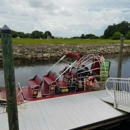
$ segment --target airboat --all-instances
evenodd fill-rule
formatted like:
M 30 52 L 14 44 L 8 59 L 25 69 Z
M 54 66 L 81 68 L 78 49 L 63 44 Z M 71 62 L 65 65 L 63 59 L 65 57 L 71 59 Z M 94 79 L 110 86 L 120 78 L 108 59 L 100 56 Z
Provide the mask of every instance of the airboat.
M 98 88 L 102 86 L 105 86 L 105 82 L 109 76 L 110 62 L 111 61 L 107 60 L 102 56 L 100 56 L 96 54 L 88 54 L 81 57 L 77 54 L 69 52 L 62 57 L 50 68 L 46 72 L 42 77 L 36 75 L 27 81 L 28 85 L 26 86 L 21 86 L 19 82 L 17 85 L 16 90 L 17 99 L 17 103 L 22 103 L 25 101 L 32 101 L 55 97 L 60 96 L 66 96 L 66 95 L 82 93 L 92 91 L 95 89 L 93 88 Z M 62 62 L 67 62 L 67 65 L 62 69 L 57 72 L 55 72 L 55 67 Z M 1 102 L 5 102 L 6 100 L 6 90 L 2 88 L 1 93 Z M 72 59 L 74 59 L 73 63 Z M 70 61 L 71 58 L 71 63 Z

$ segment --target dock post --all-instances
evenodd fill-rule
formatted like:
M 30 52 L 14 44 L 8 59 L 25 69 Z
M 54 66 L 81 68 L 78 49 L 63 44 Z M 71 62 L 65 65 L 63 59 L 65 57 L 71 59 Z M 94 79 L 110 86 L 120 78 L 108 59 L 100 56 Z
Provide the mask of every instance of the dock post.
M 17 105 L 16 98 L 15 80 L 14 71 L 14 61 L 13 57 L 12 40 L 12 36 L 11 29 L 7 26 L 5 24 L 1 30 L 2 49 L 3 57 L 3 63 L 4 73 L 5 85 L 6 91 L 7 105 L 8 121 L 9 126 L 9 130 L 19 130 L 18 115 Z
M 121 78 L 122 64 L 122 58 L 123 46 L 124 40 L 124 36 L 125 35 L 121 34 L 120 41 L 120 47 L 118 61 L 118 65 L 117 78 Z

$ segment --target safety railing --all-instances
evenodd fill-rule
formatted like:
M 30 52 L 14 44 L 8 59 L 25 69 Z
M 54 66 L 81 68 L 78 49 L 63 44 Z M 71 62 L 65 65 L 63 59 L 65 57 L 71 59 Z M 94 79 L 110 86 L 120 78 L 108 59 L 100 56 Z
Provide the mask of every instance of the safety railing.
M 130 112 L 130 78 L 108 78 L 106 82 L 106 89 L 111 96 L 114 100 L 114 107 L 125 111 Z

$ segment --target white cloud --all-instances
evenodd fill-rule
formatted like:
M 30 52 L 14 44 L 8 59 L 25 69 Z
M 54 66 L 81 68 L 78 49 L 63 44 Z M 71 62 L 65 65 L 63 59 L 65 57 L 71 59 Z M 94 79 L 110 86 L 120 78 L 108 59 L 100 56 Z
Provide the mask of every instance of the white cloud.
M 12 0 L 4 1 L 6 0 L 1 0 L 0 9 L 0 27 L 3 27 L 5 24 L 9 26 L 12 30 L 27 32 L 31 33 L 32 31 L 37 30 L 45 32 L 47 30 L 48 30 L 55 36 L 61 36 L 66 37 L 79 36 L 82 34 L 87 34 L 92 33 L 99 36 L 103 34 L 108 25 L 115 23 L 115 24 L 119 23 L 124 20 L 130 22 L 130 17 L 129 19 L 130 13 L 129 4 L 130 4 L 129 0 L 120 0 L 116 1 L 110 0 L 77 0 L 63 0 L 65 1 L 59 0 L 26 0 L 19 1 L 17 0 Z

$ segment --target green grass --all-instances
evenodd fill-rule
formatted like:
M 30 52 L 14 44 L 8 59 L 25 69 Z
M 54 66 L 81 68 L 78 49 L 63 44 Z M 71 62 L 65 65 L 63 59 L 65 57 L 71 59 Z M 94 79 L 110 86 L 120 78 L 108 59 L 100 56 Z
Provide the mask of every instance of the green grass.
M 106 44 L 104 43 L 113 44 L 120 43 L 120 40 L 116 40 L 104 39 L 53 39 L 49 40 L 45 39 L 34 39 L 18 38 L 13 38 L 12 40 L 13 44 L 44 44 L 48 43 L 49 44 Z M 124 40 L 125 45 L 126 44 L 130 44 L 130 40 Z M 0 38 L 0 42 L 1 44 L 1 40 Z

